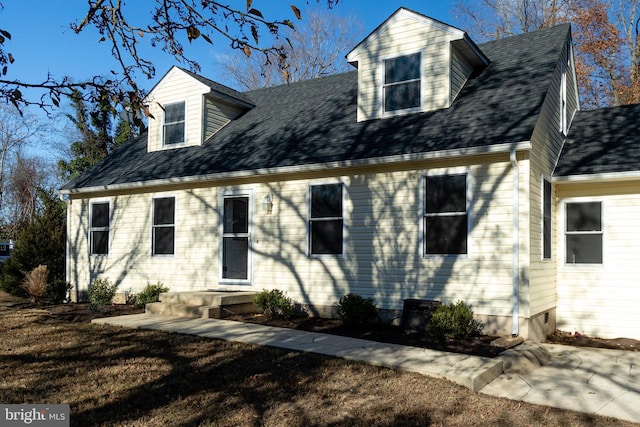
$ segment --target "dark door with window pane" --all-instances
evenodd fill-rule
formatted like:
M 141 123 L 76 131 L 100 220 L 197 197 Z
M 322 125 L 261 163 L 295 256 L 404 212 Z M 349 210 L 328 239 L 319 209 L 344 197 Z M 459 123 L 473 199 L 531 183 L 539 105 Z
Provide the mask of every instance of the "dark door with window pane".
M 224 197 L 222 257 L 222 279 L 248 280 L 249 262 L 249 241 L 250 237 L 249 228 L 249 197 L 244 196 L 240 197 Z

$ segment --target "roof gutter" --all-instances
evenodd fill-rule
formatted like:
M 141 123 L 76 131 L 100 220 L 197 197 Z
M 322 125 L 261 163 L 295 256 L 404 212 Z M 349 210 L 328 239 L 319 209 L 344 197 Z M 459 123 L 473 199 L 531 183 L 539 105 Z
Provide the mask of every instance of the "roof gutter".
M 120 183 L 97 186 L 58 190 L 61 195 L 67 195 L 99 192 L 142 189 L 167 185 L 194 184 L 234 179 L 253 178 L 271 175 L 278 175 L 332 170 L 356 167 L 367 167 L 398 163 L 414 162 L 428 160 L 441 160 L 464 156 L 471 156 L 507 153 L 511 150 L 527 150 L 531 148 L 530 140 L 513 144 L 499 144 L 476 147 L 397 155 L 355 160 L 351 160 L 301 165 L 288 166 L 250 170 L 225 172 L 205 175 L 180 177 L 127 183 Z
M 612 181 L 635 180 L 640 179 L 640 171 L 629 171 L 625 172 L 615 172 L 591 174 L 572 175 L 562 176 L 555 176 L 551 179 L 553 183 L 583 183 L 607 181 Z
M 515 337 L 519 335 L 519 253 L 519 171 L 516 148 L 515 147 L 510 150 L 510 160 L 513 172 L 513 274 L 513 292 L 512 296 L 513 300 L 512 323 L 512 336 Z

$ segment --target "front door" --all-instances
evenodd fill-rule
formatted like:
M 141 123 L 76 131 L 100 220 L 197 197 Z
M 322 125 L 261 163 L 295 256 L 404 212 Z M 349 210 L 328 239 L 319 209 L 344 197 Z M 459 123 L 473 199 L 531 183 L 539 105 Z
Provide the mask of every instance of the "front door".
M 250 279 L 250 199 L 248 195 L 223 196 L 223 227 L 222 234 L 221 267 L 221 277 L 223 281 L 229 282 L 248 283 Z

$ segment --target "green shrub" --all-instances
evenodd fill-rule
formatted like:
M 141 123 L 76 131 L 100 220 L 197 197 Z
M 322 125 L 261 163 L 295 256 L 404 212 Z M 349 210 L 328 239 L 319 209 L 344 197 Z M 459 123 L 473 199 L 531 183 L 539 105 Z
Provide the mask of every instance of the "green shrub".
M 378 317 L 378 310 L 372 298 L 365 298 L 356 294 L 350 293 L 340 298 L 337 307 L 338 316 L 342 319 L 344 325 L 351 326 L 362 326 L 373 323 Z
M 162 284 L 164 283 L 158 281 L 156 284 L 147 283 L 146 287 L 142 291 L 136 295 L 135 300 L 136 304 L 147 304 L 151 303 L 158 302 L 160 293 L 167 292 L 170 290 Z
M 287 319 L 293 315 L 294 311 L 294 305 L 291 299 L 281 290 L 263 290 L 254 297 L 254 303 L 259 311 L 264 314 L 267 318 L 272 319 L 280 318 Z
M 58 279 L 49 284 L 47 289 L 47 293 L 45 298 L 47 303 L 52 304 L 60 304 L 64 303 L 67 299 L 68 292 L 71 288 L 71 284 L 63 280 Z
M 95 307 L 107 305 L 111 304 L 115 296 L 117 288 L 117 284 L 112 284 L 108 279 L 104 279 L 100 278 L 102 279 L 97 279 L 89 285 L 88 297 L 91 304 Z
M 467 338 L 480 335 L 482 328 L 482 324 L 473 318 L 473 312 L 470 306 L 461 301 L 455 303 L 439 305 L 432 314 L 428 330 L 440 338 Z
M 28 295 L 22 285 L 26 273 L 31 271 L 40 265 L 46 265 L 49 273 L 48 277 L 49 281 L 54 282 L 65 279 L 66 217 L 66 203 L 60 200 L 56 191 L 50 190 L 36 189 L 36 210 L 32 220 L 21 226 L 15 239 L 16 240 L 14 250 L 9 258 L 2 262 L 2 276 L 0 280 L 0 288 L 11 294 L 24 297 Z

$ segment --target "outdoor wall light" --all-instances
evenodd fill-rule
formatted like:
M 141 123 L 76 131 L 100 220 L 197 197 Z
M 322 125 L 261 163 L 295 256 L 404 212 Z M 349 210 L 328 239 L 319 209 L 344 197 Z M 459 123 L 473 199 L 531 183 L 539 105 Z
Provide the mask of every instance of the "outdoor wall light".
M 262 203 L 264 210 L 267 215 L 271 215 L 272 211 L 273 203 L 273 198 L 271 193 L 269 193 L 264 196 Z

